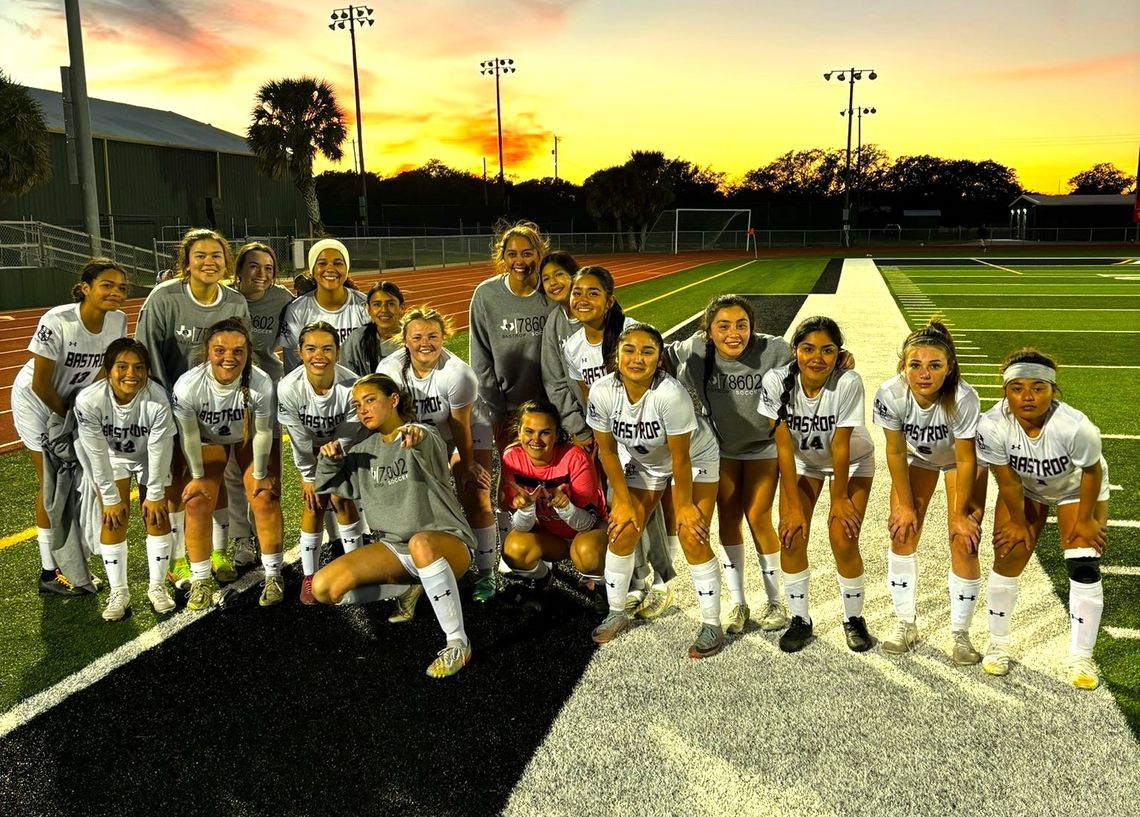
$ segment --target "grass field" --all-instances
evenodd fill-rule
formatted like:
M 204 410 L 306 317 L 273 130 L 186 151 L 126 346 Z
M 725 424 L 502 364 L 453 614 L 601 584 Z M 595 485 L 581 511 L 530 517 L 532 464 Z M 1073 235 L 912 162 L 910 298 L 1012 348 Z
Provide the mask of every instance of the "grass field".
M 34 579 L 38 571 L 38 552 L 28 530 L 34 523 L 30 499 L 35 493 L 35 479 L 26 455 L 22 451 L 0 457 L 0 484 L 7 486 L 7 499 L 0 504 L 0 617 L 0 654 L 6 657 L 0 669 L 0 712 L 44 689 L 153 627 L 158 622 L 149 608 L 137 598 L 132 618 L 111 627 L 100 619 L 101 603 L 86 599 L 43 599 L 35 593 Z M 809 292 L 826 263 L 825 258 L 760 261 L 748 263 L 743 260 L 708 264 L 668 277 L 619 289 L 618 298 L 636 318 L 667 328 L 688 317 L 716 293 L 730 291 L 779 294 Z M 300 510 L 299 478 L 287 450 L 284 456 L 283 497 L 286 548 L 296 543 Z M 146 587 L 146 568 L 143 548 L 133 544 L 129 553 L 129 581 L 132 588 Z M 449 341 L 448 347 L 467 359 L 467 333 L 463 331 Z M 133 518 L 129 542 L 140 543 L 143 535 L 138 519 Z
M 882 262 L 880 269 L 911 328 L 921 326 L 931 315 L 942 315 L 952 330 L 961 353 L 964 378 L 978 389 L 984 411 L 1000 397 L 998 365 L 1007 352 L 1032 345 L 1054 356 L 1060 363 L 1058 379 L 1064 400 L 1087 414 L 1105 435 L 1104 455 L 1109 465 L 1111 489 L 1109 544 L 1104 554 L 1106 607 L 1094 658 L 1136 733 L 1140 734 L 1140 419 L 1135 406 L 1140 405 L 1140 265 L 1108 261 L 1095 264 L 1036 263 L 988 258 L 983 261 L 928 265 Z M 1060 553 L 1056 525 L 1050 523 L 1036 552 L 1062 601 L 1068 598 L 1068 580 Z

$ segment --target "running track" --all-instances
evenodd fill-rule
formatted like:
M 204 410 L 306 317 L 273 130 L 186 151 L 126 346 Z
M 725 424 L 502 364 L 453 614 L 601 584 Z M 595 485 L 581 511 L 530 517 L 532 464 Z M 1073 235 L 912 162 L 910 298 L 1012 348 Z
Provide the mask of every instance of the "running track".
M 352 275 L 359 288 L 365 291 L 381 277 L 399 284 L 408 305 L 428 302 L 451 318 L 457 331 L 466 330 L 470 299 L 475 287 L 494 272 L 489 264 L 423 270 L 386 272 L 383 276 L 372 271 Z M 28 359 L 27 347 L 32 334 L 46 308 L 33 308 L 0 313 L 0 454 L 22 449 L 13 425 L 10 406 L 11 387 L 18 372 Z M 717 252 L 684 254 L 582 256 L 577 259 L 581 264 L 601 264 L 611 271 L 618 287 L 646 281 L 715 261 L 743 257 L 741 253 Z M 125 303 L 123 310 L 128 318 L 128 331 L 133 333 L 143 299 L 133 299 Z

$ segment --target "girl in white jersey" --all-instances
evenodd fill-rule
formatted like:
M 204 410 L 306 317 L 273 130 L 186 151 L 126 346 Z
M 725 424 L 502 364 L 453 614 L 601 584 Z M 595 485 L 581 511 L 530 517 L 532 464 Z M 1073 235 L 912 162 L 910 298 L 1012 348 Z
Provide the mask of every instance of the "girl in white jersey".
M 286 309 L 279 346 L 283 349 L 285 372 L 291 371 L 301 365 L 297 353 L 300 331 L 304 326 L 317 321 L 324 321 L 336 328 L 339 342 L 343 343 L 354 330 L 369 323 L 364 294 L 345 285 L 350 269 L 349 250 L 336 239 L 327 238 L 316 242 L 309 250 L 308 261 L 316 287 L 313 291 L 299 297 Z
M 757 423 L 755 415 L 763 377 L 770 369 L 787 363 L 793 355 L 785 340 L 758 332 L 752 304 L 740 295 L 719 295 L 708 303 L 697 332 L 689 339 L 671 345 L 667 352 L 681 383 L 697 396 L 706 410 L 720 447 L 720 476 L 718 498 L 718 524 L 724 555 L 725 580 L 734 604 L 725 623 L 727 633 L 742 633 L 750 613 L 744 590 L 745 545 L 742 524 L 746 518 L 759 560 L 767 602 L 758 622 L 764 631 L 784 630 L 788 621 L 780 593 L 781 557 L 780 542 L 772 522 L 772 509 L 778 481 L 776 446 L 768 423 Z
M 961 380 L 953 339 L 942 321 L 932 319 L 926 326 L 912 332 L 903 343 L 896 375 L 884 383 L 875 395 L 873 422 L 882 428 L 886 439 L 886 458 L 892 481 L 887 579 L 897 620 L 894 632 L 881 643 L 885 653 L 906 654 L 919 638 L 916 621 L 917 549 L 929 503 L 941 474 L 945 475 L 951 565 L 948 580 L 953 644 L 952 659 L 957 664 L 976 664 L 982 659 L 969 640 L 969 628 L 980 589 L 980 572 L 977 549 L 985 494 L 985 472 L 978 473 L 974 441 L 980 410 L 977 392 Z
M 403 348 L 381 362 L 377 371 L 390 377 L 402 387 L 415 405 L 417 422 L 434 426 L 446 445 L 459 499 L 476 539 L 476 565 L 493 570 L 497 533 L 490 497 L 491 475 L 491 428 L 477 404 L 478 388 L 475 373 L 467 363 L 444 348 L 445 341 L 451 334 L 450 321 L 431 306 L 422 306 L 405 312 L 402 321 Z M 409 620 L 423 588 L 413 584 L 400 599 L 394 621 Z
M 348 513 L 346 500 L 317 493 L 315 487 L 317 456 L 322 445 L 337 439 L 347 450 L 360 434 L 360 427 L 352 407 L 352 386 L 358 377 L 354 372 L 337 364 L 339 343 L 335 328 L 320 320 L 301 329 L 299 355 L 303 365 L 285 376 L 278 385 L 277 419 L 289 434 L 294 463 L 301 477 L 303 500 L 300 527 L 300 547 L 303 576 L 300 597 L 301 604 L 316 604 L 312 591 L 312 579 L 318 568 L 324 517 L 331 500 L 336 516 L 337 532 L 347 554 L 359 546 L 361 538 L 361 521 Z
M 252 342 L 247 324 L 232 317 L 207 328 L 202 351 L 207 361 L 185 373 L 175 384 L 172 403 L 186 465 L 191 478 L 181 492 L 186 516 L 186 546 L 191 572 L 190 592 L 187 607 L 196 611 L 210 607 L 214 600 L 210 560 L 213 516 L 223 482 L 223 471 L 231 453 L 242 469 L 245 489 L 254 517 L 266 580 L 259 604 L 267 607 L 284 599 L 281 566 L 282 521 L 278 485 L 269 468 L 273 437 L 274 398 L 271 379 L 252 363 Z
M 432 679 L 455 675 L 470 661 L 472 652 L 465 628 L 457 581 L 469 567 L 474 538 L 451 488 L 444 443 L 433 427 L 411 423 L 415 409 L 390 376 L 375 373 L 361 378 L 352 390 L 359 421 L 369 434 L 347 454 L 335 440 L 322 447 L 318 468 L 318 490 L 385 510 L 374 526 L 378 541 L 361 547 L 319 570 L 312 585 L 317 600 L 324 604 L 337 604 L 359 587 L 410 583 L 419 578 L 448 642 L 425 672 Z
M 709 543 L 709 527 L 716 501 L 719 459 L 715 437 L 705 421 L 696 416 L 688 391 L 662 369 L 664 343 L 658 330 L 645 324 L 633 324 L 618 335 L 617 370 L 595 382 L 589 393 L 587 416 L 597 442 L 599 458 L 612 490 L 605 572 L 610 611 L 591 636 L 598 645 L 607 643 L 632 626 L 624 605 L 634 567 L 634 551 L 649 514 L 659 503 L 671 479 L 676 522 L 697 595 L 702 623 L 687 654 L 694 659 L 710 657 L 722 650 L 725 640 L 720 621 L 720 572 Z M 623 466 L 619 446 L 627 458 Z
M 170 394 L 178 378 L 198 363 L 204 333 L 208 327 L 226 318 L 240 318 L 250 325 L 250 311 L 246 299 L 237 291 L 223 284 L 235 268 L 232 249 L 225 237 L 213 230 L 198 228 L 187 231 L 180 242 L 177 262 L 178 278 L 156 286 L 147 297 L 139 316 L 135 336 L 151 354 L 151 376 Z M 213 570 L 221 581 L 231 581 L 237 576 L 226 549 L 226 532 L 230 515 L 223 502 L 215 521 L 211 557 Z M 183 587 L 190 581 L 190 567 L 185 557 L 184 512 L 181 505 L 170 515 L 174 540 L 169 578 L 178 586 Z M 186 479 L 186 468 L 181 446 L 175 446 L 171 467 L 173 492 L 180 498 Z
M 988 580 L 989 645 L 981 665 L 991 675 L 1007 675 L 1010 665 L 1010 626 L 1018 590 L 1018 579 L 1036 546 L 1047 519 L 1049 505 L 1055 505 L 1061 545 L 1069 578 L 1069 609 L 1071 624 L 1068 679 L 1078 689 L 1095 689 L 1101 681 L 1092 657 L 1104 604 L 1099 562 L 1106 540 L 1109 492 L 1108 468 L 1101 454 L 1101 434 L 1083 413 L 1058 400 L 1055 361 L 1034 349 L 1023 349 L 1008 356 L 1002 366 L 1004 398 L 981 417 L 976 435 L 979 460 L 994 472 L 999 491 L 994 520 L 994 564 Z
M 162 387 L 149 379 L 149 353 L 139 341 L 123 337 L 112 342 L 106 351 L 103 367 L 105 378 L 83 389 L 77 396 L 74 409 L 78 425 L 78 440 L 86 454 L 102 505 L 101 553 L 111 589 L 102 618 L 115 622 L 129 615 L 131 607 L 127 578 L 127 546 L 131 476 L 135 477 L 140 491 L 142 516 L 146 531 L 146 554 L 149 576 L 147 596 L 156 614 L 173 612 L 175 605 L 165 586 L 172 541 L 168 514 L 174 498 L 166 496 L 170 480 L 170 464 L 176 430 L 168 398 Z
M 16 376 L 11 392 L 11 404 L 14 424 L 18 435 L 31 457 L 36 475 L 35 517 L 41 564 L 39 592 L 66 595 L 81 595 L 87 592 L 87 576 L 64 577 L 59 571 L 52 553 L 53 534 L 43 503 L 43 449 L 51 415 L 65 416 L 77 391 L 102 376 L 103 355 L 110 343 L 126 334 L 126 318 L 120 309 L 127 296 L 128 284 L 126 274 L 117 263 L 105 258 L 94 258 L 85 265 L 73 293 L 76 303 L 52 308 L 41 317 L 28 346 L 32 356 Z
M 830 318 L 818 316 L 801 321 L 792 336 L 793 361 L 764 374 L 759 411 L 774 426 L 781 487 L 780 539 L 785 550 L 782 559 L 785 589 L 792 621 L 778 643 L 785 652 L 801 651 L 810 641 L 814 632 L 808 604 L 809 571 L 807 549 L 811 518 L 826 479 L 830 478 L 831 505 L 828 530 L 844 612 L 844 632 L 848 648 L 861 653 L 874 645 L 862 615 L 865 581 L 858 540 L 874 473 L 873 445 L 863 419 L 863 384 L 854 370 L 838 370 L 836 365 L 842 352 L 843 336 L 837 324 Z

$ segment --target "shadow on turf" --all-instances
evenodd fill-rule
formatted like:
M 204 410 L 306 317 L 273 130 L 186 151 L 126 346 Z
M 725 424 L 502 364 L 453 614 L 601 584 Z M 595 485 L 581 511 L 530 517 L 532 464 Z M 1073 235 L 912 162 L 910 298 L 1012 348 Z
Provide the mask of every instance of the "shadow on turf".
M 498 813 L 595 651 L 588 634 L 598 619 L 589 600 L 555 581 L 535 602 L 508 603 L 502 594 L 486 606 L 472 604 L 468 582 L 461 584 L 467 630 L 474 648 L 473 662 L 456 677 L 436 682 L 423 673 L 444 640 L 428 604 L 422 601 L 412 623 L 389 625 L 387 604 L 340 608 L 304 607 L 297 602 L 299 580 L 293 572 L 287 580 L 288 602 L 275 608 L 259 609 L 256 587 L 230 599 L 225 609 L 202 620 L 12 733 L 0 746 L 0 798 L 23 814 L 176 814 L 307 815 L 311 814 L 488 815 Z

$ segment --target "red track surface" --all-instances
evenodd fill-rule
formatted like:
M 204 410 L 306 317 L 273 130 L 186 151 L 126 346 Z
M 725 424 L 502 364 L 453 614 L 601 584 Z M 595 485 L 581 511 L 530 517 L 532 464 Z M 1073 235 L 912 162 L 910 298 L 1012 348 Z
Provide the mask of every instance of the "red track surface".
M 474 288 L 494 272 L 489 264 L 426 270 L 354 274 L 353 279 L 363 291 L 382 277 L 399 285 L 409 305 L 429 303 L 452 318 L 455 328 L 460 331 L 468 327 L 468 308 Z M 12 422 L 10 399 L 12 384 L 19 370 L 28 359 L 27 346 L 39 319 L 47 309 L 37 308 L 0 313 L 0 454 L 22 448 Z M 581 256 L 577 259 L 583 264 L 601 264 L 611 271 L 618 287 L 653 279 L 714 261 L 743 257 L 741 253 L 711 253 L 689 254 Z M 140 298 L 125 303 L 124 310 L 128 318 L 128 331 L 133 332 L 142 303 Z

